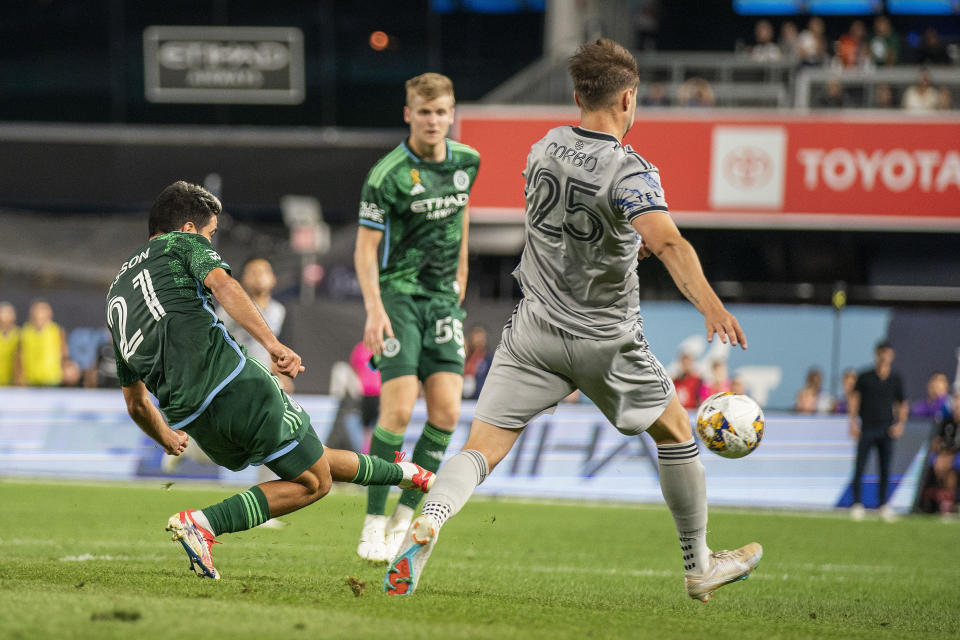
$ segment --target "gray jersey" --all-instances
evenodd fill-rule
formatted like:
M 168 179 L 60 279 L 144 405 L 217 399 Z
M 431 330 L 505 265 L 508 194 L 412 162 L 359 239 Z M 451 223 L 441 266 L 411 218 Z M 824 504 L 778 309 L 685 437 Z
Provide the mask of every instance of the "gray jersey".
M 639 319 L 639 296 L 636 269 L 638 248 L 641 240 L 631 224 L 633 218 L 652 211 L 668 211 L 657 169 L 628 146 L 622 146 L 614 136 L 571 126 L 553 128 L 531 148 L 525 171 L 525 246 L 520 264 L 514 273 L 533 312 L 573 335 L 588 338 L 611 339 L 633 329 Z

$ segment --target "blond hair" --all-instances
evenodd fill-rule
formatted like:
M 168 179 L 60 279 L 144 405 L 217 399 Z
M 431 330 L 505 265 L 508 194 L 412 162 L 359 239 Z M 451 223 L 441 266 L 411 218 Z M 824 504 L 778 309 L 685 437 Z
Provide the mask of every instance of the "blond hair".
M 408 80 L 405 85 L 406 91 L 406 100 L 408 105 L 411 103 L 414 95 L 420 95 L 426 102 L 448 94 L 453 100 L 454 96 L 453 83 L 448 77 L 437 73 L 428 72 L 417 76 Z
M 574 87 L 582 107 L 588 111 L 601 109 L 611 106 L 616 97 L 620 92 L 637 86 L 639 81 L 638 64 L 632 54 L 619 44 L 609 39 L 602 38 L 595 41 L 581 45 L 568 62 L 568 69 L 574 83 Z

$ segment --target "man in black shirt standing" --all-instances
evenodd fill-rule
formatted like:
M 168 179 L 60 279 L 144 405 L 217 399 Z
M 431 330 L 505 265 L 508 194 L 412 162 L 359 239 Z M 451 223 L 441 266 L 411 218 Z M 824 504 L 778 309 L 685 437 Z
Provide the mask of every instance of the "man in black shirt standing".
M 902 436 L 908 413 L 908 404 L 905 400 L 901 378 L 891 367 L 895 354 L 890 342 L 882 341 L 875 348 L 875 367 L 860 373 L 849 399 L 850 436 L 858 439 L 854 476 L 852 481 L 853 503 L 851 510 L 851 519 L 862 520 L 864 516 L 864 508 L 862 502 L 862 475 L 871 449 L 877 447 L 879 472 L 878 502 L 881 519 L 892 522 L 894 515 L 887 502 L 888 479 L 894 440 Z

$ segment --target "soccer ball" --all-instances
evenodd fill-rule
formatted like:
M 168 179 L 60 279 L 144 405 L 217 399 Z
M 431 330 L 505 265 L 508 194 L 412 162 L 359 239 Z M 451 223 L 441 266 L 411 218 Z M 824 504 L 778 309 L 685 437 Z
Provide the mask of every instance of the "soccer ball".
M 729 392 L 720 392 L 709 397 L 699 407 L 696 418 L 696 430 L 703 443 L 712 451 L 723 457 L 730 458 L 739 458 L 747 455 L 758 446 L 763 436 L 765 423 L 763 412 L 757 403 L 748 396 Z

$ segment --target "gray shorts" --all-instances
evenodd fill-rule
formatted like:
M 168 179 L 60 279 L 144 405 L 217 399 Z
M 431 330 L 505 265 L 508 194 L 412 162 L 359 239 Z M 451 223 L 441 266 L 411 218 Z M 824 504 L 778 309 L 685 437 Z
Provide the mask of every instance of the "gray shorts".
M 618 430 L 629 435 L 640 433 L 652 425 L 663 412 L 675 392 L 674 385 L 661 364 L 650 351 L 639 322 L 635 330 L 613 339 L 603 340 L 584 338 L 567 333 L 534 313 L 522 300 L 505 327 L 475 409 L 475 417 L 494 426 L 515 429 L 522 428 L 540 414 L 553 412 L 560 401 L 577 389 L 590 398 Z

